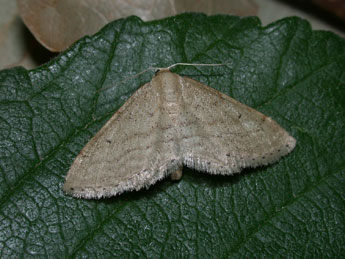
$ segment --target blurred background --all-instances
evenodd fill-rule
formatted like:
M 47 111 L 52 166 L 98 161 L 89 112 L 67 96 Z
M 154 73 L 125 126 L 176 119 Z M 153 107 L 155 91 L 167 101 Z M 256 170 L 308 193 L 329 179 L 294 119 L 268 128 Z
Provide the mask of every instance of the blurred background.
M 268 0 L 144 0 L 130 0 L 126 1 L 118 0 L 22 0 L 13 1 L 0 0 L 0 70 L 17 66 L 21 66 L 30 69 L 45 63 L 83 36 L 93 34 L 110 21 L 132 15 L 136 15 L 147 21 L 162 18 L 184 12 L 201 12 L 209 14 L 233 14 L 241 16 L 258 16 L 264 26 L 272 22 L 288 16 L 298 16 L 309 21 L 314 30 L 325 30 L 332 31 L 345 38 L 345 0 L 302 0 L 298 1 Z

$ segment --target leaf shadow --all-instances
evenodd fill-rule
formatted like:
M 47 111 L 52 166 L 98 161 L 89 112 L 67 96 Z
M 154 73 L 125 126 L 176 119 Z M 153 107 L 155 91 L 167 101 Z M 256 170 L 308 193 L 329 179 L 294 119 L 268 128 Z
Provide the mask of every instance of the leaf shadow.
M 31 32 L 25 25 L 22 21 L 21 24 L 21 28 L 20 37 L 22 37 L 23 43 L 25 47 L 25 52 L 32 60 L 35 64 L 37 66 L 41 65 L 46 63 L 52 59 L 58 56 L 60 54 L 57 52 L 55 53 L 50 51 L 41 44 L 34 36 Z
M 256 173 L 258 173 L 258 169 L 256 168 L 248 168 L 244 169 L 239 173 L 234 174 L 230 175 L 214 175 L 204 172 L 202 172 L 188 168 L 186 168 L 183 172 L 185 177 L 190 181 L 199 184 L 197 183 L 204 185 L 208 185 L 211 187 L 217 187 L 230 186 L 235 184 L 242 180 L 244 178 Z
M 183 169 L 183 174 L 182 178 L 178 182 L 170 179 L 170 176 L 168 176 L 151 186 L 142 189 L 138 191 L 129 191 L 124 193 L 117 196 L 104 199 L 101 199 L 101 202 L 107 204 L 137 202 L 141 200 L 148 200 L 153 199 L 157 196 L 161 194 L 161 192 L 165 192 L 174 185 L 181 181 L 185 181 L 192 182 L 197 185 L 204 186 L 211 188 L 217 188 L 227 186 L 229 187 L 236 184 L 246 177 L 259 173 L 262 171 L 260 167 L 258 168 L 245 168 L 239 173 L 231 175 L 214 175 L 204 172 L 202 172 L 185 167 Z

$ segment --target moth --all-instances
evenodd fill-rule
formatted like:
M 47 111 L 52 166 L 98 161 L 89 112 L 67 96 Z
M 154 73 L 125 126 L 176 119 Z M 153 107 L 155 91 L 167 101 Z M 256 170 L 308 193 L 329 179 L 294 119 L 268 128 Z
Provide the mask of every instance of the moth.
M 70 195 L 81 198 L 97 198 L 114 196 L 130 190 L 139 190 L 152 185 L 169 174 L 175 179 L 179 179 L 182 174 L 182 167 L 184 166 L 212 174 L 229 175 L 240 172 L 243 168 L 260 166 L 273 163 L 293 150 L 297 141 L 286 131 L 272 119 L 224 94 L 195 80 L 173 73 L 168 69 L 162 69 L 154 75 L 151 81 L 140 87 L 87 144 L 76 158 L 67 175 L 63 190 Z

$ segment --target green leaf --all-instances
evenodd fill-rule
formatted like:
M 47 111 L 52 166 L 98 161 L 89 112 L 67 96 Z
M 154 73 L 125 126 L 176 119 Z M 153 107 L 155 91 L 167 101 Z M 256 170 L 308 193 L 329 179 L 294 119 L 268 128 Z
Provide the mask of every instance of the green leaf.
M 108 25 L 95 35 L 81 39 L 69 49 L 44 66 L 28 71 L 21 67 L 0 71 L 0 169 L 0 257 L 5 258 L 63 258 L 67 257 L 88 258 L 140 257 L 153 258 L 212 258 L 227 257 L 236 258 L 271 257 L 340 257 L 345 254 L 345 55 L 345 41 L 332 33 L 312 30 L 307 22 L 297 18 L 286 18 L 263 28 L 256 17 L 244 18 L 229 16 L 207 16 L 199 14 L 186 14 L 161 20 L 145 23 L 135 17 L 116 21 Z M 298 140 L 294 151 L 274 165 L 247 170 L 236 176 L 212 176 L 184 168 L 183 179 L 177 183 L 166 179 L 146 190 L 127 193 L 110 199 L 86 200 L 66 196 L 61 190 L 67 171 L 80 150 L 135 90 L 152 78 L 152 71 L 135 78 L 129 77 L 152 66 L 165 67 L 177 62 L 204 63 L 229 63 L 225 66 L 209 67 L 177 67 L 174 72 L 193 78 L 220 90 L 273 118 Z

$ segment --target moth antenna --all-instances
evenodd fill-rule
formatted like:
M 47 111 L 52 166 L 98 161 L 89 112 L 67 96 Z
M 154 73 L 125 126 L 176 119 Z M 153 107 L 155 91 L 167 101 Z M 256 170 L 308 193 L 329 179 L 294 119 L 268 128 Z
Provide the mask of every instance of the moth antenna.
M 229 64 L 230 63 L 177 63 L 173 64 L 166 68 L 169 70 L 174 67 L 179 66 L 221 66 Z
M 188 63 L 178 62 L 180 63 L 176 63 L 164 68 L 165 67 L 150 67 L 140 72 L 126 78 L 118 82 L 114 85 L 107 87 L 102 88 L 98 91 L 104 91 L 114 87 L 122 83 L 135 78 L 149 71 L 155 71 L 155 73 L 162 70 L 169 70 L 177 66 L 221 66 L 229 64 L 230 63 Z

